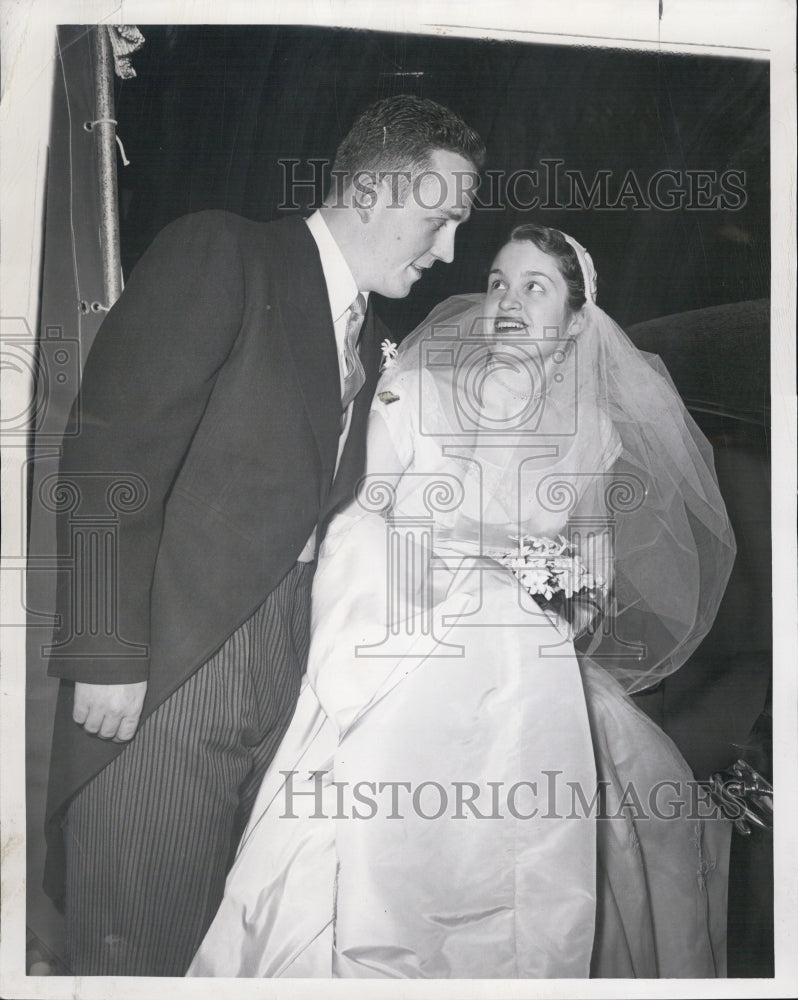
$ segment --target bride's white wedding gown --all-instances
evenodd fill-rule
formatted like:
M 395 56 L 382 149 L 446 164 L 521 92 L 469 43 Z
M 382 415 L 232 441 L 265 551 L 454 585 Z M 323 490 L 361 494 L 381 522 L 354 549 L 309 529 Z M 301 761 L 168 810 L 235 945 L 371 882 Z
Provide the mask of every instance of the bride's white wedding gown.
M 675 747 L 600 667 L 578 661 L 563 624 L 537 607 L 506 568 L 472 558 L 491 546 L 468 535 L 473 503 L 494 505 L 486 523 L 501 526 L 501 490 L 484 487 L 492 472 L 460 457 L 444 458 L 440 440 L 423 434 L 408 400 L 435 396 L 436 388 L 406 379 L 382 415 L 405 472 L 399 481 L 391 521 L 356 507 L 334 519 L 321 551 L 315 582 L 310 662 L 295 715 L 264 781 L 231 872 L 220 909 L 188 973 L 195 976 L 302 977 L 710 977 L 724 973 L 726 874 L 730 828 L 726 821 L 703 821 L 689 801 L 692 775 Z M 608 469 L 617 451 L 611 428 L 597 420 L 593 435 L 577 440 L 555 464 L 560 474 Z M 552 514 L 525 510 L 519 526 L 529 533 L 555 535 L 562 526 Z M 465 487 L 458 503 L 446 495 L 450 475 Z M 430 557 L 437 560 L 429 589 L 424 567 Z M 380 471 L 380 460 L 370 451 L 369 470 Z M 444 485 L 435 493 L 425 488 L 433 479 Z

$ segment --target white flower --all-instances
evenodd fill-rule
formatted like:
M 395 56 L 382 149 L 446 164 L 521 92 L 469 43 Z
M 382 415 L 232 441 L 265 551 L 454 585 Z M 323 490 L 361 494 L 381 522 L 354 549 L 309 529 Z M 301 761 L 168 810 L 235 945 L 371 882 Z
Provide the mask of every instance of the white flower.
M 521 535 L 509 537 L 518 544 L 516 550 L 503 553 L 499 558 L 500 563 L 512 571 L 523 588 L 532 596 L 542 596 L 549 600 L 555 595 L 561 594 L 566 599 L 583 592 L 592 592 L 603 587 L 604 581 L 592 575 L 564 536 L 559 535 L 556 539 Z
M 549 591 L 548 597 L 550 594 L 550 588 L 548 585 L 548 574 L 545 569 L 522 569 L 515 574 L 523 587 L 531 594 L 543 594 Z
M 396 359 L 398 352 L 398 345 L 386 338 L 382 342 L 380 346 L 383 358 L 380 368 L 380 372 L 385 371 L 393 365 Z

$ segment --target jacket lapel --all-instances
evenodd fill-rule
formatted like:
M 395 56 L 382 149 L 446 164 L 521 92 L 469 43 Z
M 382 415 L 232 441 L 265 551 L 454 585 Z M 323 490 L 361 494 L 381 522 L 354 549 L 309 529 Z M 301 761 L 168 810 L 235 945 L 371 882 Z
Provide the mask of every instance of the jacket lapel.
M 325 280 L 316 243 L 304 222 L 296 217 L 282 221 L 284 242 L 275 241 L 275 273 L 279 275 L 273 300 L 280 310 L 278 326 L 286 340 L 321 459 L 321 520 L 336 507 L 350 499 L 364 467 L 366 430 L 371 403 L 379 377 L 380 354 L 379 340 L 386 332 L 369 303 L 361 332 L 359 351 L 367 378 L 353 405 L 353 412 L 346 444 L 331 488 L 338 448 L 341 413 L 339 365 L 333 324 Z
M 327 505 L 326 514 L 351 499 L 358 481 L 363 473 L 365 465 L 365 449 L 368 418 L 374 393 L 379 377 L 380 352 L 378 342 L 380 336 L 386 332 L 376 318 L 370 303 L 366 314 L 360 339 L 359 351 L 367 379 L 354 401 L 350 429 Z
M 322 503 L 335 467 L 341 413 L 337 350 L 326 285 L 316 244 L 303 220 L 290 218 L 283 221 L 285 241 L 281 260 L 277 262 L 276 303 L 280 313 L 277 325 L 285 338 L 295 368 L 305 407 L 319 451 L 322 471 Z

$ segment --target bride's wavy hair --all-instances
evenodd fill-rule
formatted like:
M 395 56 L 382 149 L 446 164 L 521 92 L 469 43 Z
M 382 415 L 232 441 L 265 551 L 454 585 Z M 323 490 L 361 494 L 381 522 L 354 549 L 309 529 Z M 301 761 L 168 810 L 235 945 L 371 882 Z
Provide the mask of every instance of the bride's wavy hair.
M 510 234 L 508 242 L 530 242 L 543 252 L 557 260 L 559 270 L 565 280 L 568 292 L 568 306 L 572 313 L 578 312 L 586 302 L 586 298 L 583 274 L 575 251 L 558 230 L 532 223 L 527 223 L 515 227 Z

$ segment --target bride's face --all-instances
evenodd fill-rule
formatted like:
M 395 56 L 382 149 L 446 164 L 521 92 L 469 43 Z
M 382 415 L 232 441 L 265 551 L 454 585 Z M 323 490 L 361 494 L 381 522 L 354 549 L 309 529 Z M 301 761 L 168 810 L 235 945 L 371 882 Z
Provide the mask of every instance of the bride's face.
M 528 241 L 511 241 L 500 250 L 493 263 L 489 278 L 485 302 L 485 314 L 489 334 L 493 335 L 496 341 L 518 342 L 530 337 L 545 351 L 547 344 L 554 348 L 557 342 L 575 332 L 575 315 L 568 306 L 568 290 L 556 258 L 546 253 Z

